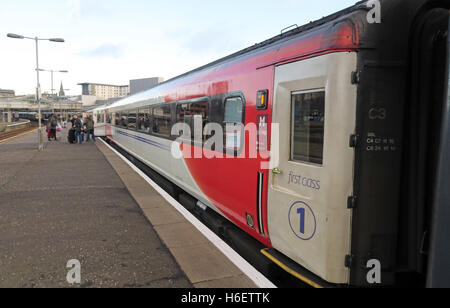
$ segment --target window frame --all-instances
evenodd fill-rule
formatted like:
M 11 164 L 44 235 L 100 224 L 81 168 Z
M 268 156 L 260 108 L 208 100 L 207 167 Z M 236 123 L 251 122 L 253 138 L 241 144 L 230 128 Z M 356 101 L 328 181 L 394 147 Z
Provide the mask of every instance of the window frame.
M 190 104 L 200 103 L 205 102 L 208 104 L 208 121 L 211 122 L 212 114 L 212 106 L 211 101 L 212 101 L 210 96 L 204 96 L 206 97 L 202 97 L 191 99 L 186 100 L 178 101 L 174 103 L 175 107 L 175 121 L 173 125 L 172 126 L 179 123 L 185 123 L 183 122 L 178 122 L 178 113 L 177 115 L 178 107 L 179 105 Z M 194 140 L 190 140 L 180 139 L 183 143 L 189 144 L 192 146 L 200 146 L 200 144 Z M 182 137 L 172 136 L 174 140 L 175 140 Z M 201 147 L 202 145 L 202 148 L 205 143 L 206 142 L 202 140 Z M 193 133 L 191 130 L 191 134 Z M 203 137 L 203 133 L 202 131 L 202 135 Z
M 138 109 L 136 108 L 132 109 L 128 109 L 127 112 L 127 125 L 126 129 L 133 131 L 136 131 L 137 129 L 137 125 Z M 131 116 L 134 115 L 135 120 L 134 124 L 135 128 L 130 127 L 130 116 Z
M 172 103 L 166 103 L 153 105 L 149 106 L 150 112 L 150 124 L 151 122 L 150 135 L 151 135 L 165 139 L 167 139 L 172 140 L 171 131 L 174 124 L 174 114 L 173 109 L 174 103 L 170 102 Z M 168 135 L 164 134 L 157 133 L 153 131 L 153 126 L 155 122 L 155 118 L 154 113 L 155 109 L 160 108 L 162 107 L 169 107 L 171 116 L 169 133 Z
M 142 106 L 144 107 L 137 108 L 137 116 L 136 131 L 143 134 L 150 135 L 152 134 L 152 122 L 153 124 L 152 117 L 152 113 L 153 111 L 152 106 Z M 142 112 L 140 111 L 146 111 L 149 118 L 149 131 L 143 130 L 140 129 L 141 123 L 140 116 Z
M 240 91 L 236 91 L 238 92 L 233 92 L 227 93 L 223 98 L 222 103 L 223 119 L 222 117 L 223 136 L 223 140 L 224 154 L 227 154 L 226 139 L 226 125 L 231 123 L 227 123 L 225 122 L 225 118 L 226 104 L 227 100 L 235 98 L 240 98 L 243 105 L 242 120 L 241 124 L 242 124 L 244 130 L 242 135 L 241 133 L 241 141 L 240 145 L 238 149 L 234 151 L 234 155 L 237 156 L 241 155 L 242 151 L 245 149 L 246 133 L 245 135 L 246 117 L 247 103 L 245 97 L 245 95 Z

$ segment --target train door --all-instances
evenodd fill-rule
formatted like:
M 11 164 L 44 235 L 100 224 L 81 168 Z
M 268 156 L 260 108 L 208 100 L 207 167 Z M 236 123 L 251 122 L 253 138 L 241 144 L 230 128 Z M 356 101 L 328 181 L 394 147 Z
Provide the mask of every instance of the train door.
M 349 283 L 349 273 L 345 265 L 345 258 L 350 253 L 351 225 L 351 211 L 347 207 L 349 197 L 353 192 L 353 179 L 354 151 L 349 144 L 350 136 L 355 132 L 356 114 L 356 86 L 351 83 L 352 72 L 357 70 L 357 53 L 336 53 L 276 67 L 275 71 L 273 124 L 279 123 L 279 141 L 274 133 L 272 137 L 272 150 L 279 145 L 279 157 L 272 156 L 270 165 L 274 168 L 269 178 L 268 214 L 269 232 L 273 246 L 277 250 L 326 281 L 333 283 Z
M 441 128 L 441 139 L 437 162 L 436 187 L 434 193 L 434 210 L 432 220 L 433 229 L 431 233 L 431 246 L 429 258 L 428 277 L 427 287 L 446 288 L 450 287 L 450 281 L 448 275 L 450 271 L 450 247 L 448 244 L 450 241 L 450 232 L 448 226 L 450 219 L 450 195 L 449 191 L 450 183 L 450 38 L 449 34 L 450 30 L 450 13 L 447 17 L 448 29 L 446 33 L 446 51 L 447 63 L 446 72 L 444 80 L 444 91 L 442 107 L 443 113 Z

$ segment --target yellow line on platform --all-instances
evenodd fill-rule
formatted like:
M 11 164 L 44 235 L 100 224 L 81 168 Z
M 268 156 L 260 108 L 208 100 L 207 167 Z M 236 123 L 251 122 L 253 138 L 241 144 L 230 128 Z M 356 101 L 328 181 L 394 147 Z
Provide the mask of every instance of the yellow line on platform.
M 290 268 L 274 257 L 269 253 L 268 254 L 268 249 L 264 249 L 260 251 L 262 252 L 261 253 L 273 262 L 278 266 L 291 275 L 302 281 L 307 284 L 314 288 L 319 289 L 324 288 L 320 285 L 307 278 Z
M 1 144 L 16 138 L 29 134 L 36 131 L 37 129 L 38 131 L 37 127 L 36 129 L 34 129 L 24 133 L 11 137 L 4 140 L 1 140 L 0 143 Z

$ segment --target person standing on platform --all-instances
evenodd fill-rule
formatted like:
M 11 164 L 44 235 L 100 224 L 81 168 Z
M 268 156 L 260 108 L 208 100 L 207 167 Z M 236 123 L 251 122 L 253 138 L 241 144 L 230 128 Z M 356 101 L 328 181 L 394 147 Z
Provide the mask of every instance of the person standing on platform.
M 54 138 L 55 141 L 57 141 L 57 135 L 56 137 L 58 121 L 57 120 L 57 116 L 53 114 L 49 120 L 50 124 L 50 136 Z
M 76 114 L 75 116 L 74 114 L 73 121 L 73 127 L 75 130 L 76 143 L 82 144 L 83 142 L 83 125 L 81 121 Z
M 90 140 L 90 136 L 92 136 L 92 139 L 95 143 L 95 132 L 94 134 L 95 124 L 93 118 L 89 115 L 84 123 L 85 128 L 86 126 L 85 133 L 86 135 L 87 133 L 86 142 L 89 142 Z

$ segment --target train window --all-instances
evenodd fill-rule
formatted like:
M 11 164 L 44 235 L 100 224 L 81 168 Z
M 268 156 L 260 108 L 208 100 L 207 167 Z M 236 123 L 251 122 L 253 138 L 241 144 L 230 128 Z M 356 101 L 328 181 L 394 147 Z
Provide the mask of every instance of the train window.
M 119 126 L 120 126 L 120 124 L 121 118 L 120 113 L 114 113 L 114 125 Z
M 153 108 L 153 123 L 152 131 L 157 134 L 164 135 L 168 137 L 171 135 L 171 124 L 172 120 L 171 111 L 171 107 L 168 105 L 164 106 L 161 106 Z
M 325 91 L 320 91 L 298 92 L 292 93 L 292 106 L 291 139 L 291 160 L 323 165 L 324 136 L 325 122 Z
M 176 115 L 177 117 L 177 123 L 185 123 L 189 125 L 191 129 L 191 134 L 194 138 L 195 127 L 194 122 L 195 124 L 195 116 L 201 117 L 202 123 L 202 128 L 201 134 L 203 137 L 203 141 L 206 141 L 206 136 L 203 135 L 203 131 L 204 127 L 208 124 L 210 116 L 209 115 L 209 101 L 201 101 L 203 102 L 186 103 L 182 103 L 177 105 Z
M 244 122 L 244 103 L 242 97 L 230 97 L 225 100 L 224 107 L 224 135 L 225 145 L 227 149 L 234 149 L 237 156 L 237 151 L 242 148 L 242 133 L 240 125 L 242 126 Z
M 225 104 L 225 110 L 224 123 L 227 124 L 236 124 L 243 123 L 244 119 L 243 120 L 244 110 L 244 104 L 241 97 L 233 97 L 235 98 L 230 98 L 226 99 Z
M 116 125 L 121 127 L 126 128 L 128 127 L 128 115 L 126 111 L 123 111 L 119 113 L 119 120 L 120 121 L 116 122 Z
M 150 133 L 150 109 L 148 108 L 140 108 L 138 111 L 138 124 L 137 122 L 138 127 L 138 131 L 146 133 Z
M 112 124 L 111 114 L 107 111 L 106 114 L 106 123 L 111 124 Z
M 136 130 L 137 126 L 137 110 L 129 110 L 127 114 L 127 128 L 132 130 Z

